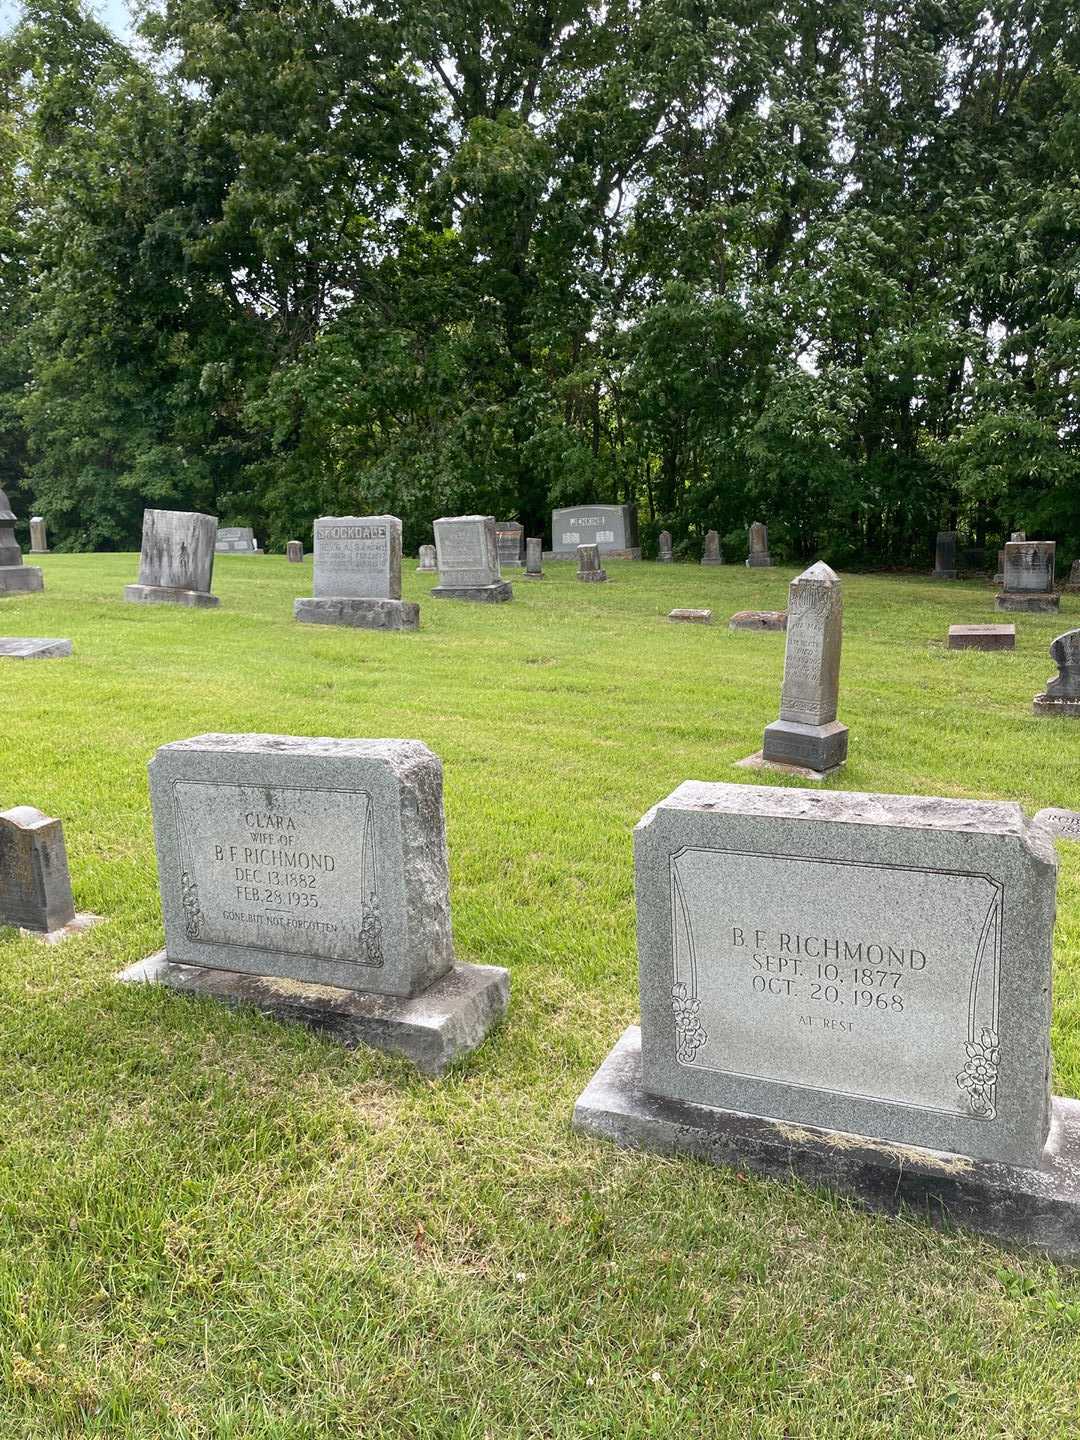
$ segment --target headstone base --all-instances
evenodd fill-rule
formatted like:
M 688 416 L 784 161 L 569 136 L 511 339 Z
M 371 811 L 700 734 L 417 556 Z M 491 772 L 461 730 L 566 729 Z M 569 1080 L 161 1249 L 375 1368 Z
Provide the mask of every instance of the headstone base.
M 578 572 L 576 577 L 580 582 L 593 583 L 606 582 L 608 578 L 606 571 L 602 568 L 598 570 L 586 572 Z
M 72 643 L 69 639 L 28 637 L 0 637 L 0 658 L 20 660 L 32 659 L 62 658 L 71 656 L 73 652 Z
M 770 555 L 753 555 L 748 557 L 745 562 L 746 568 L 765 568 L 774 567 L 774 562 Z
M 1000 612 L 1053 613 L 1060 609 L 1060 596 L 1055 592 L 1014 592 L 1002 591 L 996 597 L 995 608 Z
M 721 558 L 715 558 L 703 557 L 700 562 L 701 565 L 709 567 L 716 566 L 722 566 L 726 562 Z
M 787 631 L 787 611 L 742 611 L 730 616 L 729 629 L 736 630 L 779 632 Z
M 846 761 L 848 746 L 848 727 L 839 721 L 817 726 L 779 719 L 765 727 L 762 754 L 765 763 L 780 763 L 806 767 L 826 775 L 840 767 Z
M 386 598 L 363 597 L 309 597 L 294 600 L 294 618 L 301 623 L 396 631 L 419 629 L 420 606 L 416 603 Z
M 102 921 L 104 917 L 88 912 L 77 912 L 71 921 L 58 929 L 45 932 L 32 930 L 20 927 L 20 934 L 46 945 L 56 945 L 71 937 L 84 933 Z
M 836 771 L 823 772 L 805 766 L 777 761 L 766 761 L 761 750 L 741 760 L 734 762 L 737 768 L 743 768 L 755 770 L 767 770 L 799 779 L 815 782 L 823 781 Z
M 544 578 L 544 574 L 543 571 L 529 571 L 525 570 L 518 578 L 525 580 L 539 580 Z
M 510 601 L 513 596 L 512 586 L 507 582 L 501 581 L 487 586 L 436 586 L 430 592 L 433 598 L 455 599 L 485 603 L 496 603 Z
M 949 571 L 941 571 L 935 570 L 932 577 L 939 580 L 956 581 L 959 579 L 959 572 L 955 570 Z
M 1035 697 L 1032 703 L 1033 714 L 1037 716 L 1054 716 L 1062 718 L 1080 719 L 1080 698 L 1054 696 L 1043 692 Z
M 124 592 L 124 600 L 139 603 L 160 603 L 175 604 L 195 608 L 206 608 L 219 606 L 219 597 L 211 593 L 178 588 L 136 584 L 125 585 Z
M 948 628 L 948 650 L 974 649 L 984 651 L 1014 650 L 1015 646 L 1015 625 L 983 624 L 985 625 L 953 625 Z
M 420 574 L 438 575 L 437 566 L 425 566 L 421 565 L 416 567 L 415 573 Z
M 185 994 L 214 999 L 235 1007 L 249 1006 L 274 1019 L 300 1022 L 351 1047 L 361 1044 L 406 1058 L 425 1074 L 439 1076 L 452 1062 L 476 1049 L 506 1013 L 509 997 L 509 972 L 501 967 L 460 963 L 412 999 L 380 995 L 277 978 L 249 975 L 170 962 L 162 949 L 121 973 L 117 978 L 124 983 L 159 983 Z
M 672 610 L 668 616 L 669 621 L 689 623 L 712 624 L 712 613 L 711 609 L 678 608 Z
M 673 563 L 673 555 L 669 554 L 659 554 L 657 557 L 657 563 L 669 564 Z
M 39 592 L 44 590 L 43 572 L 40 567 L 21 565 L 0 566 L 0 592 Z
M 911 1209 L 933 1225 L 954 1224 L 1007 1243 L 1034 1248 L 1062 1261 L 1080 1260 L 1080 1101 L 1054 1098 L 1050 1135 L 1038 1169 L 1028 1169 L 884 1142 L 651 1096 L 641 1089 L 640 1030 L 634 1026 L 626 1030 L 576 1103 L 572 1126 L 581 1134 L 668 1157 L 682 1156 L 756 1172 L 785 1182 L 795 1177 L 811 1187 L 828 1187 L 871 1209 L 891 1213 Z

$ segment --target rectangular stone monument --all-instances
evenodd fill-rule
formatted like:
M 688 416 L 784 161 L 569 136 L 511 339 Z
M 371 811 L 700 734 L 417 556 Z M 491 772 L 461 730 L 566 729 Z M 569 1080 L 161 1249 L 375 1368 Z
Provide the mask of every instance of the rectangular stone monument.
M 664 530 L 660 532 L 658 539 L 658 561 L 661 563 L 673 563 L 673 546 L 671 532 Z
M 4 492 L 0 489 L 0 593 L 38 592 L 44 589 L 43 573 L 40 567 L 24 565 L 21 551 L 14 533 L 15 516 Z
M 949 580 L 958 580 L 957 543 L 957 532 L 938 532 L 936 544 L 934 578 Z
M 837 770 L 847 758 L 848 728 L 837 720 L 843 608 L 840 583 L 832 569 L 820 561 L 795 578 L 789 586 L 785 658 L 779 719 L 766 727 L 761 758 L 764 763 L 797 766 L 824 776 Z
M 405 1055 L 433 1074 L 479 1043 L 507 1006 L 508 976 L 503 968 L 454 963 L 440 761 L 419 741 L 210 734 L 161 747 L 150 764 L 150 782 L 166 948 L 120 978 L 153 981 L 308 1022 L 352 1044 L 358 1041 Z
M 234 554 L 264 554 L 258 547 L 251 526 L 234 526 L 226 527 L 218 526 L 215 544 L 215 552 L 219 554 L 227 553 Z
M 714 530 L 709 530 L 705 537 L 701 562 L 702 566 L 718 566 L 724 564 L 721 548 L 719 534 Z
M 419 563 L 416 573 L 437 573 L 436 554 L 436 547 L 432 544 L 424 544 L 419 547 Z
M 30 519 L 31 552 L 37 554 L 48 553 L 46 523 L 42 517 L 34 516 Z
M 526 555 L 525 568 L 522 578 L 529 580 L 537 580 L 543 578 L 542 559 L 542 537 L 529 537 L 526 541 Z
M 20 927 L 51 944 L 87 929 L 100 918 L 88 913 L 76 913 L 72 891 L 62 824 L 34 807 L 23 805 L 0 812 L 0 926 Z
M 1064 587 L 1067 592 L 1073 593 L 1080 592 L 1080 559 L 1073 560 L 1068 579 Z
M 73 651 L 72 643 L 69 639 L 36 637 L 0 637 L 0 658 L 17 660 L 36 659 L 63 658 L 70 657 Z
M 144 514 L 138 583 L 125 586 L 124 600 L 139 603 L 170 603 L 193 607 L 213 607 L 219 605 L 219 598 L 211 593 L 217 523 L 216 518 L 202 513 L 146 509 Z
M 747 567 L 754 568 L 772 567 L 774 563 L 768 552 L 768 537 L 766 525 L 761 522 L 754 522 L 749 529 L 749 553 L 745 563 Z
M 552 514 L 552 553 L 555 558 L 576 558 L 578 546 L 583 543 L 595 544 L 603 557 L 641 559 L 636 506 L 630 505 L 613 505 L 599 504 L 556 509 Z
M 578 566 L 577 573 L 577 580 L 587 582 L 604 582 L 608 579 L 606 571 L 601 567 L 598 545 L 592 544 L 582 544 L 577 547 Z
M 948 648 L 953 650 L 974 649 L 985 651 L 1014 650 L 1015 646 L 1016 631 L 1014 624 L 979 624 L 977 625 L 950 625 L 948 633 Z
M 1033 818 L 1033 823 L 1043 825 L 1052 835 L 1080 844 L 1080 811 L 1049 807 L 1038 812 Z
M 512 586 L 501 578 L 493 516 L 469 516 L 440 518 L 433 522 L 440 583 L 430 591 L 433 597 L 491 603 L 510 601 L 513 597 Z
M 642 1027 L 627 1031 L 578 1102 L 574 1126 L 584 1133 L 667 1155 L 680 1154 L 831 1186 L 879 1208 L 913 1207 L 935 1220 L 946 1219 L 1063 1254 L 1080 1255 L 1080 1102 L 1051 1100 L 1049 1039 L 1056 860 L 1048 833 L 1013 804 L 686 782 L 647 814 L 634 831 Z
M 401 601 L 402 522 L 396 516 L 320 517 L 314 524 L 314 557 L 313 578 L 314 596 L 294 600 L 294 617 L 302 623 L 334 625 L 383 630 L 417 630 L 419 623 L 419 604 Z
M 1010 541 L 1005 548 L 1004 586 L 996 598 L 996 608 L 1000 611 L 1013 612 L 1050 613 L 1060 608 L 1060 597 L 1054 590 L 1054 577 L 1056 541 Z
M 786 630 L 788 617 L 787 611 L 744 610 L 733 614 L 729 621 L 729 629 L 737 631 L 766 632 L 782 632 Z
M 677 608 L 669 612 L 668 619 L 674 622 L 706 624 L 712 624 L 712 610 L 708 608 Z
M 302 563 L 304 559 L 304 552 L 303 543 L 298 540 L 291 540 L 287 542 L 286 553 L 287 562 L 297 564 Z
M 1040 716 L 1052 716 L 1060 718 L 1080 719 L 1080 629 L 1074 629 L 1056 637 L 1049 647 L 1051 656 L 1058 668 L 1058 674 L 1048 680 L 1044 691 L 1037 695 L 1033 702 L 1033 714 Z
M 517 521 L 496 521 L 496 540 L 500 566 L 519 567 L 523 565 L 524 538 L 524 527 Z

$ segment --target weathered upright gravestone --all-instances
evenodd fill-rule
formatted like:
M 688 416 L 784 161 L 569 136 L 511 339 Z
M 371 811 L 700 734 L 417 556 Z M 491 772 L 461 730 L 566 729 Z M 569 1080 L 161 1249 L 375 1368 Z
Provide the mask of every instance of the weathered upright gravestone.
M 44 589 L 43 574 L 40 567 L 24 565 L 21 552 L 13 530 L 16 518 L 4 493 L 0 489 L 0 592 L 36 592 Z
M 257 546 L 252 527 L 246 526 L 235 526 L 223 527 L 219 525 L 215 543 L 215 552 L 219 554 L 264 554 Z
M 1073 561 L 1070 571 L 1069 576 L 1064 588 L 1069 592 L 1074 593 L 1080 591 L 1080 558 Z
M 660 532 L 658 539 L 658 561 L 661 563 L 673 563 L 673 546 L 671 532 L 664 530 Z
M 125 586 L 124 599 L 140 603 L 171 603 L 194 607 L 213 607 L 219 604 L 219 598 L 211 593 L 217 518 L 197 512 L 182 512 L 147 509 L 144 514 L 138 583 Z
M 706 566 L 718 566 L 724 564 L 718 532 L 710 529 L 705 536 L 701 565 Z
M 30 806 L 18 806 L 0 813 L 0 926 L 14 926 L 44 933 L 60 931 L 74 920 L 76 914 L 71 886 L 62 824 Z
M 436 547 L 432 544 L 424 544 L 419 547 L 419 562 L 416 573 L 437 573 L 436 554 Z
M 494 520 L 492 516 L 442 517 L 433 522 L 440 583 L 431 590 L 432 597 L 494 603 L 509 601 L 513 596 L 512 586 L 501 578 Z
M 911 1207 L 1067 1255 L 1080 1256 L 1080 1101 L 1051 1101 L 1049 1039 L 1056 860 L 1048 832 L 1013 804 L 686 782 L 650 811 L 634 830 L 641 1025 L 626 1032 L 577 1103 L 574 1125 L 589 1134 L 668 1155 L 679 1153 L 830 1185 L 880 1208 Z
M 543 579 L 542 558 L 542 537 L 529 537 L 526 541 L 526 555 L 525 568 L 522 578 L 530 580 Z
M 958 579 L 957 543 L 958 539 L 956 531 L 938 533 L 936 543 L 934 578 L 950 580 Z
M 1080 629 L 1074 629 L 1056 637 L 1050 645 L 1050 654 L 1058 668 L 1058 674 L 1047 681 L 1045 690 L 1036 696 L 1033 702 L 1033 713 L 1042 716 L 1054 716 L 1065 718 L 1080 719 Z
M 577 573 L 577 580 L 587 582 L 604 582 L 608 579 L 606 571 L 601 567 L 598 547 L 593 544 L 582 544 L 577 547 L 578 566 Z
M 31 552 L 37 554 L 48 553 L 46 523 L 42 517 L 32 515 L 30 522 Z
M 771 567 L 774 563 L 768 551 L 768 538 L 766 525 L 761 522 L 754 522 L 749 529 L 749 553 L 745 563 L 747 567 L 755 568 L 764 567 Z
M 520 567 L 523 563 L 524 527 L 517 521 L 496 521 L 496 540 L 500 566 Z
M 166 948 L 120 978 L 150 980 L 305 1021 L 342 1038 L 405 1054 L 423 1069 L 437 1074 L 455 1057 L 474 1048 L 506 1010 L 508 972 L 496 967 L 454 963 L 440 761 L 420 741 L 211 734 L 161 747 L 149 767 Z
M 594 543 L 602 556 L 614 558 L 641 559 L 636 506 L 630 505 L 595 504 L 555 510 L 552 514 L 552 553 L 557 558 L 570 558 L 576 555 L 579 544 Z
M 779 719 L 765 728 L 762 755 L 763 763 L 798 766 L 823 775 L 836 770 L 847 758 L 848 728 L 837 720 L 843 608 L 840 583 L 832 569 L 820 561 L 795 578 L 789 586 L 785 658 Z
M 1057 611 L 1060 607 L 1060 598 L 1054 589 L 1056 541 L 1010 541 L 1005 548 L 1004 584 L 995 601 L 998 611 L 1045 613 Z
M 294 616 L 299 622 L 396 631 L 418 629 L 419 604 L 401 600 L 402 521 L 392 515 L 373 516 L 321 517 L 314 524 L 313 596 L 294 600 Z
M 304 562 L 304 554 L 303 543 L 298 540 L 291 540 L 287 542 L 286 551 L 287 562 L 296 564 Z

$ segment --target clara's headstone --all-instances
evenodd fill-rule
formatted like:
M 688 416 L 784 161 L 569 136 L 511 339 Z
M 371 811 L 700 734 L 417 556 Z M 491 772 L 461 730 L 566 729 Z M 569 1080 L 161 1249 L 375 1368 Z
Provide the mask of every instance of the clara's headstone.
M 298 540 L 291 540 L 287 542 L 286 553 L 287 559 L 289 563 L 302 563 L 304 559 L 304 551 L 302 542 Z
M 671 532 L 664 530 L 660 532 L 658 539 L 658 561 L 661 563 L 673 563 L 673 549 Z
M 555 510 L 552 515 L 552 554 L 558 558 L 570 558 L 576 555 L 578 546 L 583 543 L 594 543 L 602 556 L 614 558 L 640 559 L 637 512 L 633 505 L 585 505 Z
M 847 758 L 848 728 L 837 720 L 843 609 L 840 583 L 834 572 L 820 561 L 795 578 L 789 586 L 786 648 L 779 719 L 766 727 L 762 755 L 764 762 L 799 766 L 823 774 L 836 770 Z
M 938 532 L 936 544 L 934 578 L 950 580 L 958 579 L 957 544 L 957 532 Z
M 46 523 L 42 517 L 35 516 L 30 519 L 31 552 L 37 554 L 48 553 Z
M 15 926 L 42 933 L 59 931 L 76 919 L 62 824 L 30 806 L 18 806 L 0 813 L 0 926 Z
M 1058 611 L 1061 599 L 1054 589 L 1056 541 L 1010 541 L 1005 548 L 1004 584 L 995 601 L 998 611 L 1046 613 Z
M 718 532 L 714 530 L 709 530 L 705 537 L 701 564 L 707 566 L 714 566 L 724 564 Z
M 745 565 L 752 568 L 771 567 L 774 563 L 768 552 L 768 538 L 766 525 L 760 522 L 754 522 L 749 529 L 749 552 Z
M 1047 681 L 1045 691 L 1036 696 L 1033 702 L 1033 711 L 1036 715 L 1080 719 L 1080 629 L 1074 629 L 1056 637 L 1050 645 L 1050 654 L 1058 668 L 1058 673 Z
M 518 521 L 497 521 L 496 526 L 496 539 L 500 566 L 521 567 L 523 560 L 524 528 Z
M 578 566 L 577 577 L 578 581 L 593 582 L 603 582 L 608 578 L 605 570 L 601 567 L 598 547 L 593 544 L 582 544 L 577 547 Z
M 171 603 L 194 607 L 210 607 L 219 605 L 219 598 L 211 593 L 217 518 L 197 512 L 181 512 L 149 509 L 144 511 L 142 542 L 138 583 L 126 586 L 124 592 L 125 600 L 142 603 Z
M 522 578 L 531 580 L 543 578 L 542 559 L 542 537 L 529 537 L 526 541 L 526 555 L 525 568 Z
M 417 568 L 417 573 L 437 573 L 436 554 L 436 547 L 432 544 L 424 544 L 419 547 L 419 564 Z
M 210 734 L 160 748 L 149 769 L 166 948 L 121 978 L 153 980 L 303 1020 L 339 1036 L 406 1054 L 425 1070 L 440 1072 L 451 1059 L 475 1047 L 507 1006 L 508 979 L 502 968 L 454 964 L 440 761 L 419 741 Z
M 392 515 L 373 516 L 321 517 L 314 524 L 313 596 L 295 599 L 294 616 L 299 622 L 384 630 L 416 630 L 419 625 L 419 605 L 401 600 L 401 521 Z
M 441 517 L 433 523 L 440 583 L 430 591 L 433 597 L 483 602 L 504 602 L 513 599 L 512 586 L 501 578 L 494 520 L 492 516 Z
M 219 554 L 227 553 L 234 554 L 263 554 L 257 546 L 252 527 L 240 526 L 223 527 L 219 525 L 215 543 L 215 552 Z
M 24 566 L 21 552 L 14 533 L 15 516 L 4 492 L 0 489 L 0 592 L 32 592 L 44 590 L 43 575 L 40 567 Z

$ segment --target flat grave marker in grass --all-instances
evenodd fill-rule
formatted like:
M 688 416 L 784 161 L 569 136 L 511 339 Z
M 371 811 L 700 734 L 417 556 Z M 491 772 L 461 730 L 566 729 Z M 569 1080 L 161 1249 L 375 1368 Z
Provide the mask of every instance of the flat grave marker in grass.
M 71 656 L 73 652 L 72 641 L 64 638 L 32 637 L 0 637 L 0 658 L 17 660 L 34 659 L 63 658 Z
M 297 599 L 294 603 L 294 618 L 304 623 L 384 630 L 417 630 L 420 613 L 418 603 L 401 600 L 402 525 L 400 519 L 391 515 L 367 516 L 321 517 L 314 524 L 313 597 Z
M 951 650 L 973 649 L 983 651 L 994 651 L 1011 650 L 1015 649 L 1016 630 L 1013 624 L 958 624 L 949 626 L 947 648 Z

